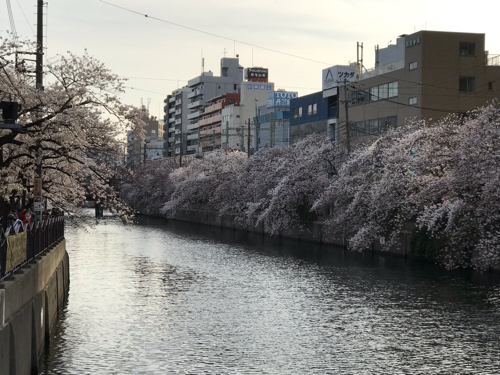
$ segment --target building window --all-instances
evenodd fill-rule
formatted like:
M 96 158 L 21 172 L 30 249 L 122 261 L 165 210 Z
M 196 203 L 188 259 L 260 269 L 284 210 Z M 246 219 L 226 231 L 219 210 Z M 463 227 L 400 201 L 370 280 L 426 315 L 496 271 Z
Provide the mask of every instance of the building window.
M 298 110 L 298 117 L 302 117 L 302 107 L 299 107 Z
M 374 86 L 376 87 L 371 87 L 369 91 L 370 91 L 370 101 L 377 101 L 379 99 L 378 86 Z
M 388 84 L 389 86 L 389 98 L 398 96 L 398 81 L 396 81 Z
M 312 115 L 312 106 L 310 103 L 308 106 L 308 115 Z
M 384 85 L 379 85 L 379 99 L 387 99 L 389 96 L 389 89 L 388 84 L 382 84 Z
M 317 103 L 314 103 L 313 106 L 313 114 L 316 114 L 317 112 Z
M 475 54 L 476 45 L 475 43 L 461 42 L 460 43 L 460 56 L 474 56 Z
M 413 70 L 417 69 L 417 65 L 418 66 L 416 61 L 414 62 L 410 62 L 409 65 L 409 69 L 410 71 Z
M 488 91 L 492 91 L 493 89 L 493 82 L 488 82 Z
M 409 105 L 416 105 L 417 103 L 417 97 L 413 97 L 409 98 Z
M 475 90 L 475 77 L 459 77 L 459 91 L 462 92 L 474 92 Z

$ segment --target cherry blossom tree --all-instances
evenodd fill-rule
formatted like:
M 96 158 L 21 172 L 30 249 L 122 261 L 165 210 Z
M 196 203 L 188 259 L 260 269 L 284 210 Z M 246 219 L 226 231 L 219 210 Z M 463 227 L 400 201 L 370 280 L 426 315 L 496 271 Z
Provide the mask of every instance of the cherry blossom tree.
M 443 244 L 438 255 L 438 260 L 448 268 L 471 266 L 482 271 L 492 266 L 497 266 L 500 258 L 500 170 L 497 165 L 500 160 L 500 112 L 495 103 L 471 112 L 464 118 L 449 118 L 433 130 L 433 134 L 422 147 L 427 150 L 419 159 L 415 166 L 426 172 L 426 185 L 420 191 L 418 199 L 424 208 L 417 218 L 417 226 L 427 233 L 435 240 Z
M 133 169 L 127 170 L 127 175 L 120 181 L 120 195 L 123 201 L 137 211 L 146 214 L 158 215 L 165 202 L 169 201 L 174 190 L 174 185 L 170 179 L 170 175 L 177 166 L 169 161 L 162 159 L 152 160 Z
M 332 238 L 345 236 L 351 249 L 361 251 L 367 249 L 380 237 L 386 237 L 387 241 L 383 248 L 399 245 L 401 235 L 411 223 L 416 223 L 417 228 L 413 235 L 432 244 L 434 258 L 447 268 L 472 267 L 482 270 L 498 264 L 500 253 L 499 169 L 497 165 L 500 155 L 500 113 L 497 106 L 493 104 L 469 113 L 466 117 L 450 116 L 434 123 L 412 122 L 406 126 L 392 130 L 382 135 L 373 143 L 354 151 L 316 203 L 315 208 L 333 206 L 333 215 L 325 222 L 325 233 Z M 418 241 L 414 241 L 416 253 L 420 251 Z
M 335 170 L 337 152 L 331 142 L 319 136 L 312 136 L 294 145 L 287 147 L 265 149 L 249 158 L 243 153 L 219 151 L 208 155 L 172 172 L 170 178 L 176 189 L 171 198 L 164 206 L 162 213 L 173 215 L 181 209 L 202 209 L 209 210 L 219 215 L 232 214 L 241 225 L 252 226 L 262 223 L 268 233 L 275 235 L 281 231 L 293 228 L 300 230 L 305 229 L 308 222 L 314 219 L 315 214 L 310 209 L 314 200 L 329 183 L 329 177 Z
M 48 198 L 52 205 L 76 212 L 87 195 L 101 201 L 110 209 L 126 213 L 128 208 L 121 202 L 112 183 L 117 177 L 118 165 L 123 158 L 123 146 L 118 136 L 124 133 L 125 125 L 131 123 L 139 130 L 142 126 L 141 111 L 136 108 L 124 105 L 119 101 L 118 96 L 123 90 L 123 80 L 114 74 L 101 63 L 86 52 L 81 57 L 69 52 L 46 66 L 44 70 L 46 85 L 43 90 L 36 89 L 33 76 L 14 62 L 16 49 L 28 49 L 33 46 L 26 42 L 16 45 L 6 39 L 0 38 L 0 100 L 18 102 L 21 107 L 17 121 L 23 127 L 18 130 L 0 130 L 0 145 L 2 152 L 0 160 L 1 196 L 5 200 L 12 190 L 23 191 L 28 197 L 32 194 L 33 178 L 41 168 L 43 183 L 43 196 Z

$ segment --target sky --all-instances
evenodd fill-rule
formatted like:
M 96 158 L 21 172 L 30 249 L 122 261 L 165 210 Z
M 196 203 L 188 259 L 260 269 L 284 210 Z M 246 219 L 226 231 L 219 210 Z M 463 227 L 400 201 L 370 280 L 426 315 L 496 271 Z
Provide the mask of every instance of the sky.
M 149 108 L 151 115 L 163 118 L 163 101 L 167 95 L 201 73 L 203 56 L 205 70 L 220 76 L 220 58 L 239 56 L 241 66 L 248 67 L 257 66 L 269 69 L 269 80 L 275 83 L 275 87 L 298 92 L 300 96 L 321 90 L 322 70 L 336 64 L 344 65 L 357 60 L 357 41 L 364 44 L 364 66 L 368 69 L 374 67 L 374 49 L 376 44 L 383 48 L 396 41 L 399 35 L 425 30 L 484 33 L 486 37 L 486 48 L 492 54 L 500 54 L 500 30 L 493 0 L 477 0 L 473 2 L 444 1 L 370 0 L 345 1 L 341 0 L 257 0 L 249 1 L 207 0 L 141 0 L 47 0 L 45 10 L 46 58 L 50 61 L 69 51 L 81 55 L 86 50 L 120 77 L 127 78 L 126 91 L 121 97 L 124 103 L 139 106 L 143 104 Z M 3 37 L 11 28 L 6 5 L 10 2 L 17 36 L 36 40 L 36 0 L 0 0 L 0 30 Z

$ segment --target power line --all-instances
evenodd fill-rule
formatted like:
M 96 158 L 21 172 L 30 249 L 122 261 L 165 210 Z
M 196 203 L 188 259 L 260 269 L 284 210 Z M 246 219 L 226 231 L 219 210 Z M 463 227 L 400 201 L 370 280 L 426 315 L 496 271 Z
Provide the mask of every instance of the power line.
M 228 40 L 253 47 L 284 55 L 313 62 L 326 65 L 332 65 L 332 64 L 315 60 L 300 56 L 268 48 L 256 45 L 231 38 L 213 33 L 208 32 L 191 27 L 183 25 L 152 16 L 142 13 L 102 0 L 99 1 L 112 6 L 139 15 L 143 16 L 150 19 L 169 24 L 183 28 L 201 33 L 223 39 Z
M 18 0 L 16 0 L 17 3 L 23 15 L 31 30 L 33 34 L 33 36 L 37 36 L 36 35 L 33 29 L 24 12 Z

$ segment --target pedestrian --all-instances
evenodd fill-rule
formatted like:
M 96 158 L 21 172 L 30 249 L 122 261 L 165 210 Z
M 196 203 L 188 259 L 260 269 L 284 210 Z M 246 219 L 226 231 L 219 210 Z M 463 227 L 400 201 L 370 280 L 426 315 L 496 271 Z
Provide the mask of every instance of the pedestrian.
M 22 225 L 23 225 L 23 223 L 18 217 L 16 212 L 11 212 L 12 216 L 14 217 L 14 221 L 12 225 L 12 226 L 16 232 L 17 231 L 19 226 Z

